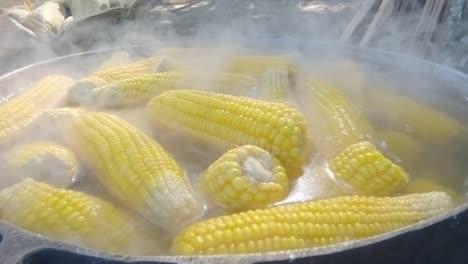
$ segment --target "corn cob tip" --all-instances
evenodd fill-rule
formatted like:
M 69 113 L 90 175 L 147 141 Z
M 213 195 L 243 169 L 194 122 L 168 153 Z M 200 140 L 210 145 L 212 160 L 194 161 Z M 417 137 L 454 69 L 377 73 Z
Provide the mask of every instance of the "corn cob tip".
M 172 245 L 172 251 L 176 254 L 188 255 L 205 254 L 237 254 L 319 247 L 372 237 L 408 226 L 441 214 L 453 207 L 452 201 L 448 195 L 442 192 L 433 192 L 429 193 L 416 194 L 392 197 L 345 196 L 286 205 L 271 208 L 252 210 L 235 214 L 212 218 L 194 224 L 181 231 L 174 239 Z
M 9 152 L 7 156 L 7 166 L 11 169 L 11 173 L 15 175 L 14 179 L 32 178 L 49 184 L 58 187 L 68 187 L 74 184 L 77 180 L 79 176 L 80 166 L 78 159 L 72 151 L 65 147 L 54 143 L 46 142 L 36 142 L 32 143 L 19 145 Z
M 79 81 L 72 86 L 67 96 L 68 103 L 72 105 L 92 105 L 95 99 L 93 91 L 101 84 L 107 83 L 106 82 L 97 78 L 90 78 Z
M 349 146 L 330 161 L 330 168 L 337 179 L 342 180 L 351 185 L 357 193 L 373 195 L 390 195 L 399 192 L 406 186 L 409 181 L 409 176 L 402 168 L 395 164 L 376 149 L 372 143 L 364 141 Z
M 288 193 L 289 185 L 285 170 L 277 159 L 273 157 L 266 151 L 258 147 L 250 145 L 246 145 L 231 150 L 227 152 L 210 166 L 204 173 L 201 178 L 202 189 L 207 195 L 219 204 L 225 207 L 234 209 L 245 208 L 259 207 L 271 204 L 283 198 Z

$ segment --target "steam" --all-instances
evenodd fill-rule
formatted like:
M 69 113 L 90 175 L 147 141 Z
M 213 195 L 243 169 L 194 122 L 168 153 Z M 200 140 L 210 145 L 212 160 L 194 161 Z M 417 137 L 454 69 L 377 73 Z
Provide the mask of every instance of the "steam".
M 320 52 L 311 60 L 302 53 L 302 48 L 318 44 L 337 46 L 343 32 L 365 1 L 358 0 L 346 1 L 263 1 L 220 0 L 216 1 L 194 1 L 184 8 L 186 4 L 174 5 L 161 4 L 151 7 L 151 12 L 143 12 L 141 16 L 131 20 L 123 19 L 116 23 L 113 14 L 98 15 L 66 27 L 60 34 L 43 39 L 31 39 L 29 33 L 17 29 L 11 19 L 0 16 L 0 62 L 0 74 L 34 62 L 75 53 L 97 50 L 106 50 L 144 44 L 148 45 L 128 50 L 133 60 L 156 55 L 161 48 L 172 47 L 192 47 L 205 49 L 181 57 L 177 62 L 202 70 L 209 75 L 226 68 L 226 57 L 237 52 L 260 54 L 274 53 L 278 50 L 287 50 L 284 55 L 299 61 L 301 69 L 329 79 L 346 90 L 347 95 L 366 112 L 373 112 L 363 104 L 363 96 L 371 85 L 378 84 L 377 88 L 392 86 L 397 93 L 411 93 L 411 87 L 433 87 L 425 90 L 426 94 L 417 89 L 423 100 L 434 101 L 436 97 L 433 92 L 437 85 L 419 76 L 420 80 L 409 82 L 400 79 L 405 75 L 384 72 L 374 73 L 383 69 L 354 68 L 351 56 L 335 50 Z M 105 110 L 123 118 L 155 139 L 181 163 L 195 187 L 199 176 L 221 153 L 202 145 L 185 141 L 170 131 L 159 130 L 149 126 L 141 108 Z M 65 74 L 79 80 L 98 68 L 101 63 L 113 55 L 126 61 L 127 57 L 110 51 L 62 60 L 30 69 L 26 72 L 0 80 L 0 95 L 6 100 L 22 89 L 27 89 L 32 82 L 49 73 Z M 426 43 L 420 43 L 414 33 L 420 12 L 391 16 L 385 23 L 378 26 L 374 35 L 368 42 L 368 46 L 382 48 L 421 57 L 440 53 L 440 48 L 435 46 L 428 52 Z M 314 159 L 305 169 L 306 174 L 293 185 L 291 194 L 282 203 L 286 203 L 328 197 L 330 188 L 334 181 L 326 169 L 325 160 Z M 74 186 L 79 190 L 109 198 L 90 174 L 88 178 Z M 347 43 L 359 45 L 365 28 L 358 28 Z M 51 136 L 54 124 L 35 131 L 37 135 Z M 307 103 L 302 103 L 301 108 L 307 118 L 311 117 Z M 296 96 L 301 97 L 301 88 L 298 87 Z M 204 80 L 200 83 L 213 83 L 213 80 Z M 321 171 L 316 170 L 317 166 L 325 169 Z M 245 95 L 255 97 L 257 93 Z M 212 48 L 220 49 L 213 53 Z M 215 214 L 226 213 L 216 211 Z

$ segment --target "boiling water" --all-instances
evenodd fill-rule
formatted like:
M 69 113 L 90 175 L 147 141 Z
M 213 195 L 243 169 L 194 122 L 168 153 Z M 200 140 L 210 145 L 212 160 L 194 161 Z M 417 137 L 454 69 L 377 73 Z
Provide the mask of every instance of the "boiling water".
M 294 54 L 284 54 L 298 61 L 300 72 L 296 85 L 292 87 L 284 103 L 291 105 L 301 111 L 308 120 L 312 132 L 322 130 L 314 126 L 312 110 L 300 82 L 303 77 L 314 77 L 326 80 L 337 86 L 372 125 L 374 134 L 369 135 L 369 140 L 394 162 L 404 167 L 412 179 L 421 179 L 433 182 L 441 189 L 448 190 L 459 204 L 464 201 L 464 186 L 466 179 L 467 135 L 462 113 L 457 112 L 458 97 L 456 102 L 449 97 L 450 90 L 448 87 L 445 93 L 438 94 L 443 89 L 429 79 L 416 78 L 403 74 L 397 70 L 390 72 L 361 63 L 348 58 L 333 59 L 323 63 L 318 63 Z M 158 131 L 149 125 L 142 106 L 122 109 L 101 110 L 120 116 L 158 141 L 184 167 L 195 188 L 199 175 L 222 153 L 178 134 Z M 304 175 L 295 180 L 288 196 L 277 204 L 283 204 L 336 196 L 337 194 L 331 191 L 330 186 L 334 184 L 333 177 L 326 168 L 329 155 L 326 148 L 318 147 L 308 164 L 304 165 Z M 34 80 L 50 73 L 58 73 L 72 76 L 78 79 L 93 71 L 106 56 L 91 55 L 81 58 L 71 58 L 72 62 L 63 67 L 52 64 L 18 73 L 0 83 L 6 94 L 26 86 Z M 117 203 L 103 188 L 89 170 L 85 169 L 85 173 L 72 188 Z M 435 113 L 452 118 L 462 128 L 455 135 L 438 132 L 437 125 L 431 118 Z M 216 56 L 202 60 L 196 57 L 187 59 L 186 63 L 213 73 L 220 71 L 219 64 L 224 58 Z M 208 208 L 204 218 L 228 213 L 224 210 L 207 201 Z M 243 95 L 263 100 L 262 93 L 254 87 Z M 314 143 L 319 146 L 323 146 L 323 139 L 314 137 Z M 420 117 L 415 124 L 412 112 L 416 111 Z M 162 249 L 163 254 L 171 254 L 169 246 Z M 157 238 L 170 241 L 173 234 Z M 9 184 L 2 182 L 2 188 Z M 431 190 L 431 186 L 421 188 Z

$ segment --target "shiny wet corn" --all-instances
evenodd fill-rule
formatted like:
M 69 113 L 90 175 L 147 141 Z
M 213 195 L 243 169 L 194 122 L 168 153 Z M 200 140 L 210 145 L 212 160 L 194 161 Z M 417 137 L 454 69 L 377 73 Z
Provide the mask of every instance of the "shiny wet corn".
M 359 143 L 354 144 L 348 147 L 331 160 L 329 163 L 330 168 L 335 178 L 349 184 L 358 194 L 373 195 L 377 195 L 382 196 L 395 194 L 402 190 L 409 181 L 409 176 L 403 169 L 388 159 L 381 153 L 369 142 L 364 141 Z
M 249 145 L 245 145 L 228 151 L 212 164 L 207 169 L 201 176 L 201 188 L 211 200 L 224 207 L 232 209 L 240 209 L 256 207 L 262 207 L 276 202 L 285 197 L 289 189 L 289 183 L 285 170 L 279 161 L 273 157 L 266 151 L 258 147 Z
M 236 254 L 318 247 L 371 237 L 407 226 L 440 214 L 453 207 L 451 198 L 443 192 L 429 192 L 431 193 L 416 194 L 394 197 L 345 196 L 315 201 L 286 205 L 272 208 L 247 211 L 236 214 L 212 218 L 194 224 L 182 230 L 173 242 L 172 249 L 174 254 L 190 255 L 207 254 Z
M 132 217 L 128 213 L 101 199 L 78 192 L 54 187 L 28 178 L 9 188 L 0 191 L 0 218 L 33 232 L 80 246 L 87 247 L 108 252 L 124 254 L 156 254 L 160 252 L 161 248 L 156 236 L 157 232 L 145 228 L 143 223 Z M 152 239 L 150 234 L 155 235 Z M 133 243 L 140 240 L 138 244 Z
M 195 195 L 189 182 L 181 166 L 155 141 L 136 128 L 132 126 L 122 119 L 118 117 L 104 113 L 94 112 L 88 112 L 78 116 L 72 123 L 70 131 L 70 143 L 73 148 L 92 170 L 108 192 L 121 202 L 142 215 L 149 221 L 157 226 L 165 228 L 177 227 L 202 215 L 203 211 L 203 205 Z
M 302 174 L 302 166 L 310 159 L 312 148 L 311 137 L 303 115 L 294 109 L 284 104 L 270 102 L 209 92 L 193 90 L 177 90 L 165 92 L 151 100 L 147 106 L 147 112 L 150 119 L 155 125 L 175 130 L 193 138 L 223 149 L 229 149 L 242 145 L 254 145 L 262 148 L 269 152 L 282 163 L 289 177 L 296 177 Z

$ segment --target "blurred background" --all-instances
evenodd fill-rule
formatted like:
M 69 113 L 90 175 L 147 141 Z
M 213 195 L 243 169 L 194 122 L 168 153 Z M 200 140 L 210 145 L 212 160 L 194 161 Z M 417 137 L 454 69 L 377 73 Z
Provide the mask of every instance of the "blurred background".
M 183 38 L 195 35 L 207 37 L 224 35 L 228 39 L 234 36 L 272 36 L 304 38 L 308 40 L 329 43 L 341 43 L 366 47 L 385 49 L 418 57 L 444 64 L 468 73 L 468 40 L 465 10 L 467 0 L 335 0 L 323 1 L 301 0 L 110 0 L 76 0 L 26 1 L 0 0 L 0 74 L 33 62 L 68 54 L 97 49 L 162 41 L 177 36 L 184 46 Z M 248 25 L 257 25 L 254 30 Z

